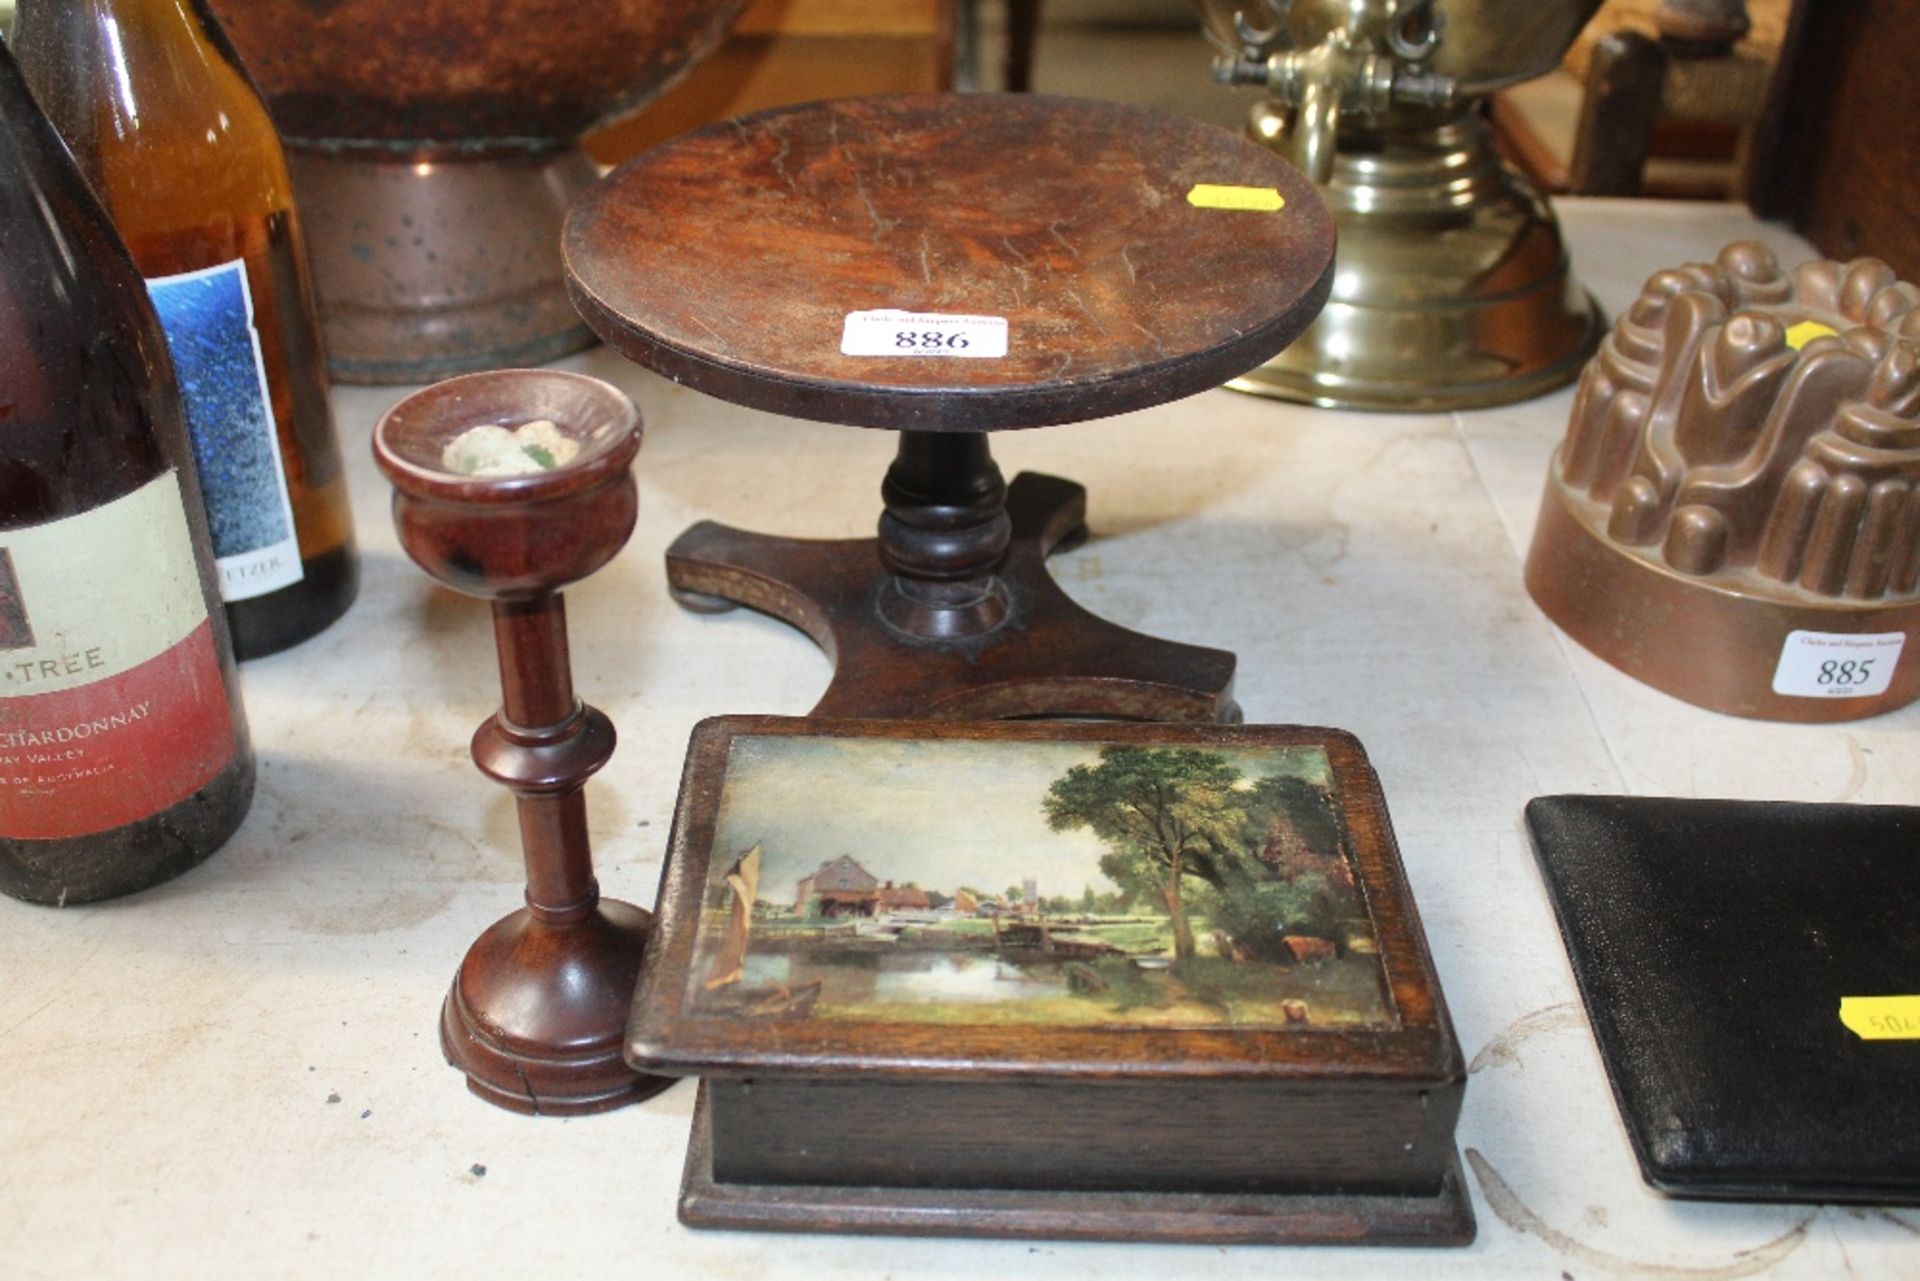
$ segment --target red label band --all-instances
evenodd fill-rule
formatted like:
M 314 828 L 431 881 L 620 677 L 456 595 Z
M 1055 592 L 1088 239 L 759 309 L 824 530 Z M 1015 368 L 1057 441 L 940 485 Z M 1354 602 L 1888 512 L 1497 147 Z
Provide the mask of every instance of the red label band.
M 115 676 L 71 690 L 0 700 L 0 836 L 17 839 L 51 839 L 80 836 L 115 828 L 167 809 L 206 785 L 229 763 L 236 747 L 210 620 L 161 655 Z

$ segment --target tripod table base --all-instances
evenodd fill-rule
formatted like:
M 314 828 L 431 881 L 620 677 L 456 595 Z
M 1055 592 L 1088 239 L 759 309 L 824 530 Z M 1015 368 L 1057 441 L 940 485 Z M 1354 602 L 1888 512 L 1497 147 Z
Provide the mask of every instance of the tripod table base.
M 1085 489 L 1067 480 L 1025 472 L 1006 491 L 1013 541 L 995 575 L 995 590 L 1005 595 L 1005 620 L 984 633 L 953 640 L 914 638 L 886 620 L 888 597 L 899 590 L 882 565 L 877 540 L 804 540 L 756 534 L 705 521 L 690 528 L 667 550 L 668 580 L 677 601 L 700 613 L 741 604 L 778 618 L 808 634 L 836 664 L 835 675 L 813 715 L 865 718 L 991 719 L 1066 716 L 1162 721 L 1238 723 L 1241 712 L 1230 696 L 1236 659 L 1231 653 L 1149 637 L 1102 620 L 1070 600 L 1044 567 L 1048 554 L 1085 536 Z

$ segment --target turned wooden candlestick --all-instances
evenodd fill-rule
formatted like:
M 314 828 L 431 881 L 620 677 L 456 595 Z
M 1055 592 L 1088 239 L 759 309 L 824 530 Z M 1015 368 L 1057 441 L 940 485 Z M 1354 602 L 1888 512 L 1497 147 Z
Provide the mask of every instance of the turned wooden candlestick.
M 394 520 L 405 551 L 448 588 L 491 601 L 503 692 L 502 706 L 474 734 L 471 753 L 482 772 L 515 793 L 527 875 L 526 905 L 483 933 L 466 955 L 444 1005 L 440 1040 L 449 1062 L 465 1072 L 472 1092 L 504 1108 L 531 1114 L 566 1115 L 607 1110 L 651 1096 L 671 1081 L 634 1073 L 621 1059 L 621 1043 L 651 915 L 630 903 L 600 898 L 592 867 L 582 787 L 613 753 L 616 736 L 608 717 L 577 699 L 572 686 L 562 588 L 595 572 L 623 547 L 636 523 L 637 495 L 629 467 L 642 439 L 638 413 L 624 394 L 597 379 L 561 372 L 511 369 L 451 379 L 409 396 L 384 415 L 373 436 L 376 460 L 395 487 Z M 482 478 L 450 471 L 441 462 L 446 443 L 470 428 L 491 423 L 511 428 L 544 418 L 582 445 L 578 456 L 548 471 Z

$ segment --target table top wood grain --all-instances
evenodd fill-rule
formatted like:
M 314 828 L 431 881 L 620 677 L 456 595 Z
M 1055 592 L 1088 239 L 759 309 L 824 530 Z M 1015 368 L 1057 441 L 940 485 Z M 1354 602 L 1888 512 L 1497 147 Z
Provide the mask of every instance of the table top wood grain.
M 727 401 L 796 417 L 903 430 L 995 430 L 1099 418 L 1192 395 L 1252 368 L 1285 347 L 1317 314 L 1332 283 L 1334 223 L 1309 183 L 1271 152 L 1217 127 L 1133 106 L 1029 95 L 933 95 L 821 102 L 777 110 L 701 129 L 634 159 L 581 198 L 570 217 L 563 247 L 576 306 L 605 341 L 639 363 Z M 848 312 L 879 310 L 1005 317 L 1010 348 L 1003 358 L 844 356 L 840 340 Z M 1196 184 L 1277 188 L 1286 204 L 1275 212 L 1198 207 L 1187 199 Z

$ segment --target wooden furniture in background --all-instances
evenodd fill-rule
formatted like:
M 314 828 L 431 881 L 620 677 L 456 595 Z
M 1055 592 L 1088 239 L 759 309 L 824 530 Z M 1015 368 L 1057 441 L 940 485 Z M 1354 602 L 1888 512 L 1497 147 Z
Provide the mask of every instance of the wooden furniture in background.
M 1786 219 L 1829 256 L 1843 260 L 1864 254 L 1884 259 L 1904 280 L 1920 279 L 1920 99 L 1920 7 L 1909 0 L 1861 0 L 1841 5 L 1797 0 L 1788 34 L 1782 74 L 1770 105 L 1748 198 L 1759 216 Z
M 1042 0 L 1006 0 L 1006 29 L 1002 67 L 1004 89 L 1013 92 L 1028 92 L 1032 90 L 1035 48 L 1042 17 Z
M 503 694 L 502 707 L 475 732 L 471 754 L 482 772 L 515 793 L 527 875 L 525 905 L 484 932 L 466 955 L 442 1010 L 441 1047 L 479 1097 L 514 1112 L 569 1116 L 607 1110 L 650 1097 L 670 1082 L 632 1072 L 621 1059 L 621 1040 L 652 918 L 634 905 L 600 897 L 593 873 L 582 787 L 612 757 L 616 736 L 608 717 L 573 694 L 562 588 L 599 570 L 625 545 L 637 518 L 637 493 L 630 468 L 642 438 L 638 412 L 623 392 L 597 379 L 560 371 L 512 370 L 469 375 L 441 382 L 401 400 L 375 427 L 374 456 L 395 489 L 394 518 L 401 545 L 441 585 L 491 601 Z M 448 471 L 441 461 L 446 444 L 476 425 L 516 426 L 545 418 L 581 444 L 579 456 L 550 470 L 525 475 L 483 477 Z
M 725 44 L 683 81 L 637 115 L 605 128 L 587 141 L 590 154 L 610 165 L 686 131 L 722 119 L 772 107 L 823 98 L 947 90 L 953 86 L 955 0 L 755 0 L 735 23 Z
M 1593 18 L 1556 73 L 1506 90 L 1494 97 L 1491 114 L 1504 151 L 1547 192 L 1589 195 L 1646 195 L 1672 198 L 1723 199 L 1736 193 L 1779 55 L 1790 0 L 1747 0 L 1751 26 L 1730 45 L 1703 38 L 1689 11 L 1700 7 L 1669 0 L 1613 0 Z

